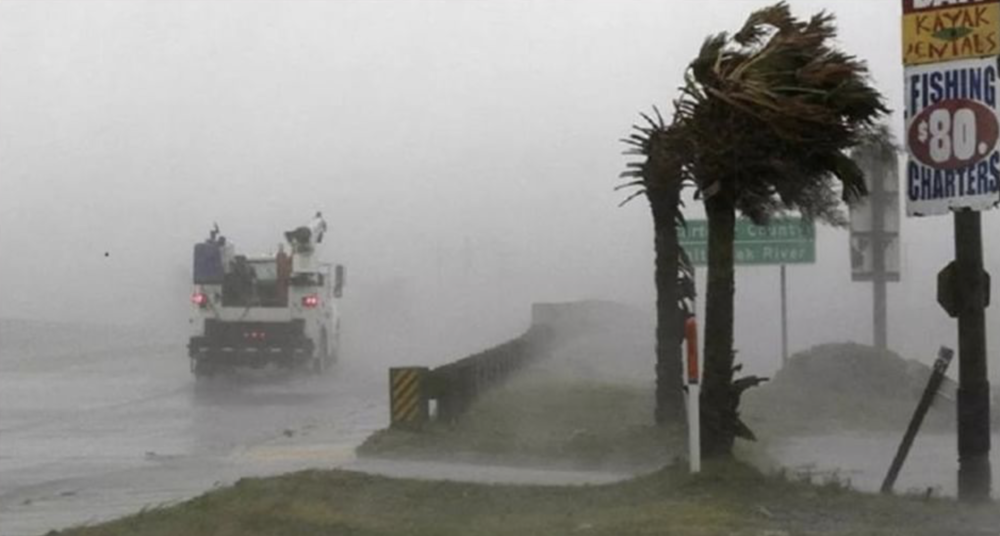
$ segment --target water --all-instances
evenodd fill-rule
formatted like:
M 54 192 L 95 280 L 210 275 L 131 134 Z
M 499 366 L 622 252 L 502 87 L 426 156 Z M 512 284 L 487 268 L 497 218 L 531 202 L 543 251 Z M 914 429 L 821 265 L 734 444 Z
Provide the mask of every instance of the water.
M 835 479 L 849 484 L 854 489 L 872 492 L 878 491 L 894 457 L 902 437 L 902 432 L 896 434 L 881 433 L 824 435 L 796 438 L 784 441 L 769 448 L 770 454 L 784 466 L 796 470 L 815 473 L 814 480 Z M 955 434 L 921 434 L 916 438 L 894 488 L 897 493 L 925 493 L 930 488 L 935 495 L 955 496 L 957 492 L 957 477 L 958 465 L 957 440 Z M 994 448 L 991 453 L 994 488 L 993 496 L 998 498 L 997 468 L 1000 464 L 1000 456 L 996 447 L 1000 445 L 1000 433 L 993 436 Z

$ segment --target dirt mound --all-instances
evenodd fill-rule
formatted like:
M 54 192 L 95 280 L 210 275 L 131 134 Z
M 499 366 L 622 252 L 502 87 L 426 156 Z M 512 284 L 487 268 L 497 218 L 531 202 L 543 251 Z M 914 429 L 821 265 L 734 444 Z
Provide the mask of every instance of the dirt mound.
M 904 430 L 931 374 L 931 368 L 923 363 L 905 359 L 890 351 L 881 351 L 869 346 L 852 343 L 820 345 L 792 356 L 787 365 L 768 384 L 747 393 L 742 412 L 749 422 L 766 431 L 782 433 L 805 433 L 835 430 Z M 926 429 L 943 429 L 954 424 L 954 381 L 947 380 L 930 411 L 924 425 Z

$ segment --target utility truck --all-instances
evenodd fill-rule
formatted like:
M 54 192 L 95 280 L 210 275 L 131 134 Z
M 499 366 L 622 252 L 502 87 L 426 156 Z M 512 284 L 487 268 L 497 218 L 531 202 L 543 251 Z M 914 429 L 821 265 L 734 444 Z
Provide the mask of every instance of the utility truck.
M 327 225 L 318 212 L 310 223 L 285 233 L 285 241 L 275 254 L 251 256 L 239 254 L 215 226 L 208 239 L 194 246 L 193 285 L 190 322 L 191 334 L 188 345 L 191 369 L 198 379 L 239 367 L 260 368 L 271 365 L 286 369 L 300 368 L 321 374 L 337 361 L 340 348 L 340 319 L 338 307 L 345 283 L 344 267 L 323 262 L 317 257 Z

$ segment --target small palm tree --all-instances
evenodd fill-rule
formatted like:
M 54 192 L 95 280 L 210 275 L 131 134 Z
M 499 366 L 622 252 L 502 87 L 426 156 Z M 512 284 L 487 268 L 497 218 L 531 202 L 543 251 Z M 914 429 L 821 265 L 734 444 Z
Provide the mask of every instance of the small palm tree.
M 725 33 L 709 37 L 688 69 L 671 128 L 681 151 L 674 165 L 688 171 L 700 189 L 709 222 L 708 269 L 705 330 L 705 372 L 702 410 L 703 445 L 706 456 L 730 456 L 735 436 L 753 437 L 739 418 L 738 407 L 742 391 L 762 380 L 753 377 L 734 381 L 733 326 L 734 275 L 734 236 L 737 211 L 759 223 L 784 210 L 797 210 L 805 216 L 842 226 L 846 221 L 839 207 L 841 200 L 851 202 L 866 194 L 863 173 L 845 152 L 864 139 L 876 119 L 888 111 L 879 92 L 870 85 L 865 63 L 835 48 L 831 42 L 836 35 L 833 16 L 823 11 L 804 22 L 792 16 L 786 3 L 782 2 L 752 13 L 742 28 L 731 36 Z
M 681 424 L 684 418 L 681 347 L 683 335 L 683 323 L 687 316 L 683 304 L 694 299 L 694 284 L 684 285 L 682 280 L 693 281 L 693 267 L 678 242 L 677 227 L 683 224 L 681 193 L 684 186 L 694 186 L 680 159 L 685 141 L 672 126 L 666 124 L 658 109 L 654 108 L 655 118 L 642 113 L 645 124 L 633 126 L 634 133 L 622 141 L 630 147 L 625 153 L 642 157 L 639 161 L 629 163 L 620 177 L 629 180 L 617 188 L 637 188 L 622 204 L 643 194 L 650 204 L 654 227 L 655 272 L 654 279 L 657 293 L 656 362 L 656 397 L 655 420 L 658 424 Z

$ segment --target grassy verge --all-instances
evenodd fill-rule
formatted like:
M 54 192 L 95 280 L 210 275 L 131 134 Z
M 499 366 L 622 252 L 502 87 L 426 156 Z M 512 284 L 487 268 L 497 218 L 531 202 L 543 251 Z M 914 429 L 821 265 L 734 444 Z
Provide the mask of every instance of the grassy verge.
M 312 471 L 265 479 L 244 479 L 233 486 L 172 507 L 150 510 L 110 523 L 63 532 L 73 536 L 244 535 L 450 535 L 473 536 L 539 534 L 627 535 L 632 534 L 710 535 L 718 534 L 776 536 L 787 534 L 890 535 L 995 534 L 1000 521 L 996 505 L 970 507 L 944 501 L 862 495 L 836 485 L 816 486 L 776 476 L 764 476 L 740 464 L 709 465 L 700 477 L 691 477 L 682 469 L 669 469 L 622 484 L 562 488 L 488 485 L 392 479 L 339 471 Z
M 361 456 L 419 459 L 440 459 L 525 465 L 543 464 L 548 467 L 613 469 L 663 466 L 684 449 L 684 435 L 678 430 L 667 430 L 651 425 L 653 410 L 653 390 L 625 384 L 564 381 L 544 369 L 538 369 L 504 387 L 485 394 L 456 425 L 431 423 L 418 433 L 396 430 L 383 430 L 370 437 L 358 451 Z

